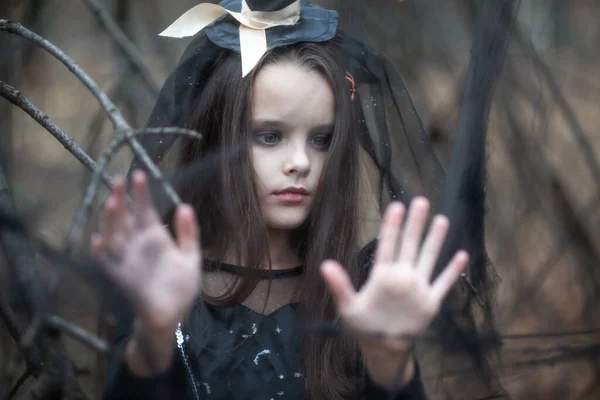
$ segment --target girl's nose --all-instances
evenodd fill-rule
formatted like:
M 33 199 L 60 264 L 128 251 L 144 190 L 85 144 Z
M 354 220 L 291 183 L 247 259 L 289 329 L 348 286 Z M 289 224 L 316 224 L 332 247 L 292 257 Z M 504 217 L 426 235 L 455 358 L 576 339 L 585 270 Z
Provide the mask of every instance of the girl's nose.
M 303 175 L 307 175 L 310 170 L 310 161 L 305 144 L 300 145 L 295 145 L 290 147 L 287 159 L 284 164 L 284 173 L 287 175 L 296 174 Z

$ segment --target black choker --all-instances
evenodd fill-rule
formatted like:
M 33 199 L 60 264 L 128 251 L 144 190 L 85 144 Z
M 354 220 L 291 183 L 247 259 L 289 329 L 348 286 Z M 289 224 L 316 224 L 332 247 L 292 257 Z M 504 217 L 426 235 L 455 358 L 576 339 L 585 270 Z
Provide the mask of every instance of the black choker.
M 273 270 L 260 270 L 252 269 L 236 265 L 219 262 L 211 260 L 204 260 L 204 264 L 203 269 L 208 272 L 223 271 L 233 274 L 250 278 L 263 280 L 270 279 L 278 279 L 297 276 L 301 275 L 303 271 L 303 266 L 298 266 L 290 268 Z

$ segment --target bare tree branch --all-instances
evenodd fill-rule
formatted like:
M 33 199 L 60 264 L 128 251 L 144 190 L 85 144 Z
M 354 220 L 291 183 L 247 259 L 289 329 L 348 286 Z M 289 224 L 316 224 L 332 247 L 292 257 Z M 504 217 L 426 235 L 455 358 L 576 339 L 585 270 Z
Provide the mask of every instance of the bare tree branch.
M 17 381 L 13 387 L 8 395 L 7 400 L 11 400 L 18 391 L 19 389 L 31 374 L 30 370 L 27 369 L 21 376 Z
M 22 333 L 22 331 L 18 324 L 17 320 L 8 303 L 8 300 L 3 292 L 0 292 L 0 315 L 4 321 L 11 336 L 12 336 L 16 343 L 19 343 Z
M 48 52 L 64 64 L 90 91 L 98 100 L 109 116 L 115 130 L 116 137 L 124 136 L 127 140 L 134 153 L 142 162 L 152 177 L 160 183 L 168 197 L 174 205 L 178 205 L 182 202 L 174 189 L 164 178 L 163 174 L 151 159 L 144 148 L 135 138 L 131 128 L 115 105 L 83 69 L 62 51 L 47 40 L 17 23 L 0 18 L 0 29 L 17 35 L 31 41 Z M 96 194 L 100 176 L 106 166 L 93 174 L 90 184 L 86 190 L 84 206 L 79 210 L 85 214 L 76 216 L 73 228 L 69 234 L 66 246 L 67 250 L 71 250 L 75 239 L 78 235 L 82 225 L 81 221 L 87 217 L 90 208 L 86 203 L 92 204 Z
M 42 307 L 44 294 L 39 278 L 36 260 L 26 237 L 21 231 L 7 230 L 0 230 L 0 241 L 9 265 L 12 269 L 20 288 L 28 315 L 35 320 Z M 40 373 L 40 361 L 36 358 L 37 348 L 32 345 L 21 349 L 28 366 L 34 376 L 39 376 L 36 388 L 25 395 L 25 399 L 47 399 L 60 398 L 62 391 L 62 376 L 70 367 L 69 362 L 60 343 L 60 339 L 57 335 L 53 337 L 44 337 L 40 342 L 40 348 L 45 357 L 46 364 Z M 16 215 L 16 209 L 2 168 L 0 165 L 0 208 L 7 213 Z M 73 382 L 74 392 L 81 393 L 77 382 Z M 55 366 L 61 367 L 55 370 Z
M 109 36 L 111 37 L 126 57 L 129 63 L 137 70 L 148 87 L 155 96 L 158 96 L 160 88 L 146 64 L 142 55 L 135 45 L 126 35 L 106 10 L 95 0 L 85 0 L 83 1 L 106 31 Z
M 68 361 L 62 355 L 62 345 L 60 342 L 58 333 L 54 332 L 43 339 L 46 348 L 45 367 L 38 379 L 34 388 L 22 396 L 21 399 L 28 400 L 54 399 L 58 400 L 62 399 L 64 394 L 63 381 L 64 373 L 68 367 Z
M 202 140 L 202 135 L 196 131 L 182 128 L 174 127 L 167 127 L 165 128 L 150 128 L 142 129 L 134 131 L 134 136 L 147 136 L 151 135 L 166 136 L 185 136 L 193 139 Z
M 87 168 L 91 171 L 96 170 L 96 163 L 77 145 L 72 137 L 68 135 L 49 118 L 46 114 L 41 111 L 26 98 L 22 94 L 20 91 L 4 82 L 0 81 L 0 95 L 13 104 L 19 107 L 29 115 L 56 138 L 64 147 L 68 151 Z M 106 186 L 110 186 L 110 177 L 103 173 L 101 176 L 103 182 Z
M 4 293 L 0 291 L 0 315 L 4 321 L 10 334 L 17 345 L 19 344 L 23 333 L 13 312 Z M 37 348 L 33 348 L 28 351 L 26 350 L 21 352 L 26 364 L 26 370 L 25 379 L 30 374 L 37 377 L 41 372 L 42 366 L 40 355 Z M 17 391 L 18 389 L 18 383 L 17 385 Z
M 110 160 L 117 150 L 119 141 L 117 136 L 110 141 L 108 145 L 102 153 L 98 162 L 97 167 L 86 190 L 82 206 L 78 210 L 75 215 L 74 220 L 66 241 L 66 251 L 70 253 L 80 232 L 83 228 L 84 222 L 90 211 L 96 195 L 100 180 L 99 178 L 109 164 Z
M 108 165 L 112 157 L 123 145 L 127 143 L 131 144 L 136 136 L 153 135 L 174 135 L 191 137 L 197 139 L 202 139 L 201 135 L 194 131 L 186 129 L 174 127 L 166 128 L 150 128 L 133 131 L 129 130 L 126 135 L 120 136 L 118 135 L 111 140 L 103 152 L 98 163 L 97 168 L 87 189 L 82 206 L 76 214 L 72 228 L 67 239 L 68 249 L 74 244 L 93 203 L 99 182 L 98 178 Z M 164 182 L 170 187 L 168 183 Z
M 98 100 L 109 116 L 115 128 L 127 128 L 128 125 L 119 111 L 113 103 L 88 74 L 76 63 L 61 50 L 47 40 L 19 24 L 8 20 L 0 19 L 0 30 L 15 34 L 24 38 L 32 42 L 48 52 L 66 66 L 90 91 Z
M 0 244 L 5 255 L 9 266 L 12 268 L 20 289 L 23 291 L 25 308 L 27 313 L 30 318 L 35 314 L 38 306 L 41 302 L 42 293 L 35 258 L 26 237 L 20 232 L 0 229 Z M 5 214 L 17 216 L 16 208 L 9 189 L 2 167 L 0 165 L 0 208 Z
M 4 293 L 0 293 L 0 313 L 7 326 L 9 332 L 17 345 L 19 344 L 23 333 L 10 306 Z M 38 376 L 40 373 L 42 368 L 42 364 L 39 352 L 37 348 L 32 348 L 28 349 L 22 349 L 22 356 L 25 361 L 28 372 L 34 376 Z
M 75 324 L 64 319 L 56 315 L 48 315 L 45 319 L 45 323 L 50 326 L 63 332 L 96 351 L 104 353 L 108 352 L 110 347 L 105 341 Z

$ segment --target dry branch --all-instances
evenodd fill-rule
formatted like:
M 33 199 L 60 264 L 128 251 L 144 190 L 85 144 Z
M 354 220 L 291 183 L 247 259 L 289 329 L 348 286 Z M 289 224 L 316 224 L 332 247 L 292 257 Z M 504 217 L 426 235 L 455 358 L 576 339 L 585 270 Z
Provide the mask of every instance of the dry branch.
M 89 9 L 123 53 L 128 61 L 140 74 L 146 84 L 154 95 L 158 96 L 160 88 L 146 64 L 142 55 L 135 45 L 126 35 L 106 10 L 95 0 L 84 0 L 84 2 Z
M 165 128 L 150 128 L 142 129 L 134 131 L 134 136 L 148 136 L 152 135 L 163 136 L 183 136 L 198 140 L 202 140 L 202 135 L 195 131 L 187 129 L 175 127 L 167 127 Z
M 97 190 L 99 174 L 103 172 L 108 165 L 113 155 L 117 153 L 120 148 L 127 143 L 132 144 L 136 136 L 152 135 L 170 135 L 185 136 L 200 139 L 202 138 L 200 134 L 191 130 L 174 127 L 169 128 L 152 128 L 132 131 L 128 130 L 124 135 L 118 135 L 112 139 L 101 155 L 96 172 L 93 176 L 90 184 L 87 189 L 82 206 L 77 213 L 70 233 L 67 240 L 68 246 L 73 245 L 94 201 Z M 165 185 L 171 186 L 164 180 Z M 174 203 L 179 204 L 180 202 Z
M 30 319 L 36 320 L 44 302 L 44 292 L 39 277 L 35 257 L 26 236 L 21 231 L 7 230 L 0 230 L 0 239 L 3 251 L 17 281 Z M 21 349 L 28 368 L 34 376 L 39 376 L 35 389 L 25 395 L 25 399 L 43 399 L 60 398 L 62 391 L 62 381 L 63 373 L 68 370 L 70 362 L 63 351 L 59 336 L 51 337 L 46 336 L 39 341 L 40 349 L 45 357 L 45 364 L 42 369 L 36 346 L 32 345 Z M 3 171 L 0 166 L 0 207 L 7 215 L 17 215 L 15 206 Z M 75 392 L 82 393 L 75 381 L 73 385 Z M 60 366 L 60 369 L 54 369 L 53 366 Z
M 109 345 L 105 341 L 75 324 L 64 319 L 56 315 L 49 315 L 44 319 L 47 325 L 59 330 L 72 337 L 81 343 L 91 348 L 96 351 L 104 353 L 109 351 Z
M 0 316 L 3 320 L 11 336 L 12 336 L 16 343 L 19 343 L 22 333 L 21 329 L 12 310 L 4 293 L 0 291 Z
M 134 132 L 115 105 L 88 74 L 73 60 L 62 51 L 47 40 L 17 23 L 0 18 L 0 29 L 20 36 L 32 42 L 45 50 L 64 64 L 88 89 L 98 100 L 107 113 L 113 125 L 116 137 L 125 137 L 134 153 L 142 162 L 152 177 L 160 183 L 171 202 L 176 205 L 182 202 L 172 186 L 164 179 L 163 174 L 151 159 L 143 147 L 134 136 Z M 69 234 L 66 246 L 67 250 L 71 250 L 82 226 L 82 222 L 89 213 L 91 204 L 95 198 L 101 174 L 106 166 L 103 168 L 97 169 L 92 176 L 91 182 L 86 191 L 84 203 L 75 218 L 74 227 Z
M 0 95 L 24 111 L 49 132 L 78 160 L 87 168 L 91 171 L 96 170 L 96 163 L 77 145 L 72 137 L 68 135 L 49 118 L 46 114 L 41 111 L 26 98 L 22 94 L 20 91 L 0 80 Z M 101 179 L 106 186 L 110 186 L 110 179 L 107 174 L 102 174 Z
M 48 52 L 66 66 L 90 91 L 98 100 L 109 116 L 115 127 L 121 128 L 128 126 L 121 114 L 113 103 L 99 87 L 94 81 L 84 70 L 62 51 L 47 40 L 19 24 L 8 20 L 0 19 L 0 29 L 17 35 L 32 42 Z
M 23 291 L 25 308 L 26 312 L 30 318 L 34 315 L 41 300 L 42 292 L 37 271 L 37 267 L 33 253 L 25 235 L 17 231 L 1 229 L 0 242 L 9 266 L 13 268 L 13 271 L 19 285 L 19 289 Z M 12 216 L 17 216 L 15 204 L 10 193 L 10 189 L 1 166 L 0 167 L 0 208 L 4 214 Z
M 12 388 L 8 395 L 8 400 L 12 399 L 13 397 L 18 391 L 23 384 L 31 374 L 29 370 L 26 370 L 20 377 Z

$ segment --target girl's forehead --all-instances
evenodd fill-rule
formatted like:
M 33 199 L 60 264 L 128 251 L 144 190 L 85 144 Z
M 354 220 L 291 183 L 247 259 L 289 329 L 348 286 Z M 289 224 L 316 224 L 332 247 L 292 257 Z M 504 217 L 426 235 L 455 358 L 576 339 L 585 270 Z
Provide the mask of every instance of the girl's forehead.
M 281 121 L 290 124 L 298 124 L 302 123 L 314 125 L 324 125 L 333 123 L 335 115 L 334 111 L 335 107 L 334 95 L 330 85 L 326 78 L 316 72 L 291 63 L 266 65 L 256 76 L 252 93 L 252 115 L 254 121 Z

